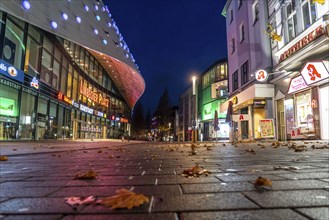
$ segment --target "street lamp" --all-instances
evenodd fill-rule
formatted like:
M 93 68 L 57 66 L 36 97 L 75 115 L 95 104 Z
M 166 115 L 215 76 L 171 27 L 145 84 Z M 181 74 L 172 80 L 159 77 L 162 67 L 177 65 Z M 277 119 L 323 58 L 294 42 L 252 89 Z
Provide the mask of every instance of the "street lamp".
M 192 94 L 194 98 L 195 107 L 193 124 L 191 125 L 193 126 L 192 141 L 194 144 L 197 140 L 197 105 L 198 107 L 197 102 L 197 95 L 196 80 L 196 76 L 193 76 L 192 79 Z

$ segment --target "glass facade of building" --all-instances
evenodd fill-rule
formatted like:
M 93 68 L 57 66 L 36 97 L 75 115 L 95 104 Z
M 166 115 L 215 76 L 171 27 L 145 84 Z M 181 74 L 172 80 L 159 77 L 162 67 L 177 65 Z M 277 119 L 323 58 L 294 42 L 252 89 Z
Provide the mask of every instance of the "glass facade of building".
M 38 28 L 0 10 L 0 108 L 0 140 L 24 139 L 28 140 L 72 138 L 76 139 L 95 138 L 118 138 L 129 133 L 129 126 L 130 108 L 126 102 L 108 73 L 100 63 L 85 47 Z M 13 75 L 9 70 L 14 69 Z

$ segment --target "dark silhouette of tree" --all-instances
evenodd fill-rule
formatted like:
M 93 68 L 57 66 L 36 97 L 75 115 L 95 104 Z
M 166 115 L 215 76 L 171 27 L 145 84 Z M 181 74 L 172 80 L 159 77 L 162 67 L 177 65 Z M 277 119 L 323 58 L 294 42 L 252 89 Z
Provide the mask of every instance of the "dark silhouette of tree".
M 139 100 L 135 106 L 133 111 L 132 120 L 132 127 L 133 133 L 138 134 L 142 132 L 146 127 L 144 116 L 144 110 L 141 102 Z
M 171 121 L 171 105 L 168 90 L 166 87 L 163 93 L 160 98 L 159 103 L 155 112 L 153 116 L 152 123 L 152 127 L 153 129 L 157 129 L 160 136 L 161 137 L 165 135 L 165 134 L 169 132 L 169 129 Z
M 146 128 L 149 132 L 151 128 L 152 120 L 151 112 L 149 109 L 146 114 L 145 119 Z

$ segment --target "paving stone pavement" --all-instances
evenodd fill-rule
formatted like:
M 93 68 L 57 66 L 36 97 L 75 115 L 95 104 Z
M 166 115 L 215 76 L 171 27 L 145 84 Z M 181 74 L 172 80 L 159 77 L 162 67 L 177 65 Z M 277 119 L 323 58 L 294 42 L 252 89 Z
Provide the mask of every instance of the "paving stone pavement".
M 92 142 L 66 141 L 54 141 L 50 142 L 17 142 L 0 143 L 0 155 L 8 155 L 8 161 L 0 161 L 0 219 L 35 219 L 94 220 L 107 219 L 122 220 L 126 219 L 139 220 L 149 219 L 164 220 L 259 219 L 312 219 L 329 220 L 329 146 L 327 142 L 296 142 L 296 146 L 303 145 L 307 147 L 305 151 L 297 152 L 285 144 L 276 147 L 270 142 L 239 143 L 234 145 L 220 142 L 212 143 L 197 143 L 196 155 L 191 155 L 191 143 L 179 143 L 96 141 Z M 94 196 L 98 199 L 114 195 L 116 190 L 123 188 L 130 189 L 137 193 L 141 193 L 150 198 L 149 203 L 130 209 L 112 209 L 97 204 L 82 205 L 74 208 L 66 203 L 65 198 L 73 196 L 83 197 Z M 212 172 L 207 176 L 203 175 L 192 178 L 186 178 L 181 175 L 184 170 L 197 165 Z M 74 176 L 90 170 L 97 172 L 98 176 L 93 180 L 75 180 Z M 260 176 L 272 180 L 272 186 L 255 186 L 254 182 Z M 325 149 L 313 149 L 317 147 Z

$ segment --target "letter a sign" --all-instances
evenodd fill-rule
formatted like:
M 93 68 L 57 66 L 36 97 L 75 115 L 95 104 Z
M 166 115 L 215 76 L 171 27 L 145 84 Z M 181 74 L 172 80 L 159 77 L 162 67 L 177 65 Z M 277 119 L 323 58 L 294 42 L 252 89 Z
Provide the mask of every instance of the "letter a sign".
M 329 72 L 328 74 L 329 68 L 329 61 L 311 61 L 313 62 L 308 62 L 306 63 L 301 71 L 301 74 L 308 86 L 309 85 L 316 83 L 325 79 L 329 78 Z
M 268 78 L 268 74 L 266 70 L 261 69 L 259 70 L 255 73 L 255 77 L 257 81 L 261 82 L 265 82 Z

